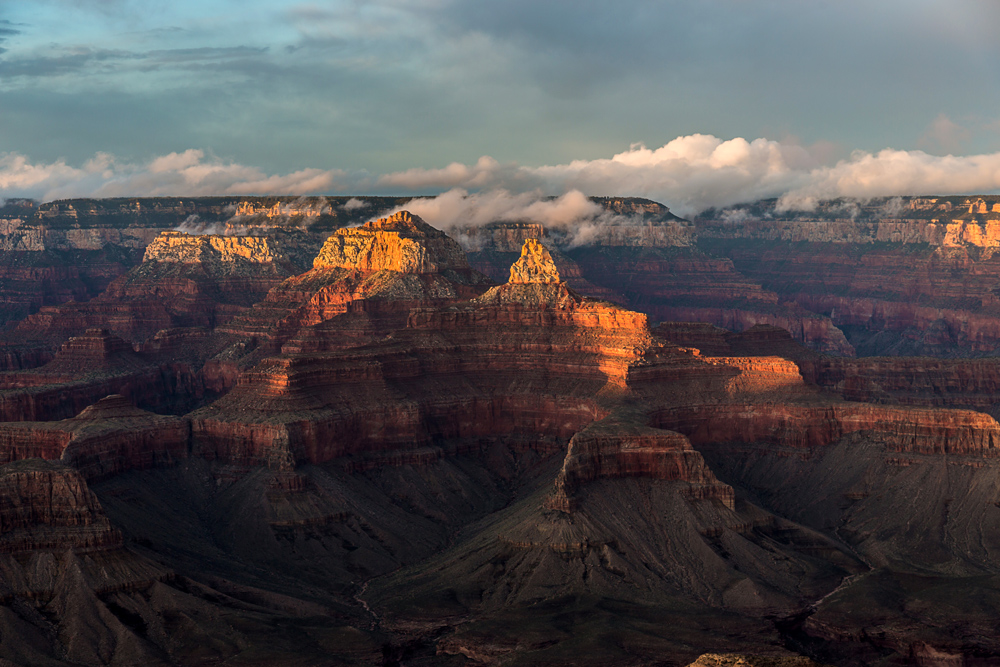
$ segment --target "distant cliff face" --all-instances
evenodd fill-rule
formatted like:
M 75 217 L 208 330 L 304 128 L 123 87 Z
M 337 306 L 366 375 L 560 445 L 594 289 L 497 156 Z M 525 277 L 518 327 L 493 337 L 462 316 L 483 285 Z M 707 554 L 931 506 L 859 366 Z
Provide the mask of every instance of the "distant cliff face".
M 720 211 L 708 211 L 697 219 L 700 249 L 730 259 L 737 270 L 751 280 L 772 288 L 783 302 L 793 302 L 808 312 L 825 316 L 846 333 L 851 344 L 862 356 L 887 354 L 947 356 L 992 353 L 1000 349 L 1000 298 L 996 290 L 1000 274 L 1000 197 L 922 197 L 879 199 L 863 203 L 847 201 L 819 202 L 811 212 L 778 211 L 773 200 Z
M 49 549 L 63 551 L 70 549 L 92 550 L 120 547 L 122 543 L 121 533 L 111 526 L 99 502 L 76 470 L 57 464 L 34 459 L 23 461 L 0 467 L 0 552 L 28 552 Z
M 995 197 L 899 197 L 895 198 L 877 198 L 864 203 L 847 200 L 819 201 L 811 211 L 779 211 L 775 199 L 722 210 L 709 210 L 696 219 L 699 237 L 746 238 L 776 241 L 851 244 L 889 243 L 920 244 L 949 248 L 968 246 L 983 248 L 1000 248 L 1000 201 Z
M 463 251 L 456 241 L 408 212 L 403 211 L 388 217 L 366 223 L 358 228 L 339 230 L 329 237 L 314 262 L 314 268 L 344 268 L 372 271 L 388 270 L 406 273 L 436 273 L 449 269 L 468 269 L 469 265 Z
M 174 231 L 167 231 L 162 233 L 147 246 L 143 260 L 147 262 L 229 262 L 240 261 L 254 263 L 266 263 L 275 261 L 279 256 L 272 241 L 265 237 L 241 236 L 191 235 Z

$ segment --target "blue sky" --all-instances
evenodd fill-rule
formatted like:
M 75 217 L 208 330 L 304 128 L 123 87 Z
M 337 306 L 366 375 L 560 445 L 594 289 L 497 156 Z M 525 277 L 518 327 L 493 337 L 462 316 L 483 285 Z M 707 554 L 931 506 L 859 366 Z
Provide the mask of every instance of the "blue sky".
M 992 160 L 1000 148 L 1000 4 L 994 0 L 696 0 L 671 2 L 568 0 L 406 0 L 298 2 L 206 0 L 157 3 L 128 0 L 0 0 L 0 195 L 47 197 L 86 194 L 199 194 L 213 188 L 247 191 L 282 187 L 290 191 L 439 192 L 449 188 L 540 189 L 554 195 L 573 187 L 595 188 L 598 174 L 582 181 L 569 177 L 574 162 L 600 165 L 641 145 L 653 150 L 690 136 L 774 142 L 784 164 L 763 169 L 731 164 L 754 172 L 727 193 L 734 174 L 687 198 L 689 208 L 832 182 L 829 170 L 890 149 L 912 156 L 920 167 L 946 170 L 943 189 L 994 190 L 1000 185 Z M 704 183 L 677 182 L 680 167 L 699 157 L 672 152 L 672 172 L 623 176 L 606 184 L 630 194 L 671 196 Z M 882 188 L 843 190 L 858 196 L 904 187 L 932 187 L 934 170 L 916 181 L 893 178 Z M 956 166 L 932 159 L 949 155 L 985 158 Z M 486 155 L 496 165 L 475 171 Z

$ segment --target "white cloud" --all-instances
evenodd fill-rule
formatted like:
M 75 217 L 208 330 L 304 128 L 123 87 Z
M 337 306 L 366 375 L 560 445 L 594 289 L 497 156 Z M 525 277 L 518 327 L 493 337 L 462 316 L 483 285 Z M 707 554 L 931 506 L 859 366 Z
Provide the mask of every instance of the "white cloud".
M 492 190 L 487 192 L 470 194 L 465 190 L 455 188 L 435 197 L 414 199 L 389 213 L 404 209 L 421 217 L 434 226 L 446 231 L 457 228 L 476 227 L 495 221 L 529 221 L 540 222 L 550 227 L 562 228 L 581 219 L 596 217 L 603 212 L 603 208 L 589 200 L 583 193 L 573 190 L 557 198 L 547 199 L 538 191 L 513 194 L 505 190 Z
M 917 150 L 907 151 L 887 149 L 874 153 L 858 151 L 832 165 L 822 163 L 822 151 L 776 140 L 736 138 L 725 140 L 709 135 L 681 136 L 654 150 L 638 144 L 611 157 L 540 166 L 501 163 L 486 155 L 471 165 L 456 163 L 437 169 L 412 169 L 375 176 L 362 172 L 308 168 L 285 174 L 268 174 L 255 167 L 221 160 L 196 149 L 161 156 L 144 163 L 126 163 L 101 152 L 78 168 L 63 160 L 37 164 L 17 153 L 0 154 L 0 198 L 29 197 L 44 200 L 72 197 L 262 194 L 298 195 L 359 191 L 398 194 L 445 191 L 443 195 L 414 202 L 426 212 L 415 211 L 444 227 L 523 218 L 536 219 L 556 227 L 597 214 L 581 194 L 649 197 L 665 204 L 680 215 L 690 215 L 709 207 L 728 206 L 768 197 L 781 197 L 782 208 L 809 208 L 819 199 L 832 198 L 992 192 L 1000 189 L 1000 153 L 960 156 L 936 156 Z
M 833 165 L 825 165 L 804 146 L 765 139 L 721 139 L 708 135 L 681 136 L 655 150 L 639 144 L 609 158 L 573 161 L 567 164 L 535 167 L 514 167 L 480 159 L 476 166 L 451 165 L 447 170 L 410 170 L 382 177 L 380 183 L 419 183 L 420 187 L 483 189 L 497 187 L 519 192 L 532 187 L 552 194 L 576 189 L 591 195 L 641 196 L 662 202 L 681 215 L 689 215 L 713 206 L 726 206 L 771 197 L 781 197 L 785 208 L 810 207 L 817 199 L 832 198 L 987 192 L 1000 189 L 1000 153 L 964 156 L 934 156 L 921 151 L 883 150 L 877 153 L 858 151 Z
M 344 210 L 349 211 L 362 209 L 367 207 L 370 205 L 369 202 L 352 197 L 340 207 Z
M 206 157 L 202 150 L 189 149 L 181 153 L 171 153 L 140 164 L 119 162 L 111 155 L 100 153 L 79 168 L 68 165 L 62 160 L 51 163 L 33 163 L 25 156 L 13 153 L 0 154 L 0 197 L 31 197 L 45 201 L 55 199 L 78 197 L 147 196 L 183 196 L 241 194 L 309 194 L 340 189 L 340 182 L 347 174 L 339 170 L 304 169 L 286 175 L 267 175 L 258 168 Z
M 456 188 L 437 196 L 414 199 L 384 215 L 403 210 L 416 214 L 433 226 L 450 233 L 468 249 L 476 247 L 479 241 L 469 230 L 496 221 L 526 221 L 542 223 L 550 234 L 556 235 L 560 245 L 573 246 L 588 243 L 607 226 L 638 224 L 637 219 L 610 213 L 578 190 L 571 190 L 558 197 L 545 197 L 540 190 L 514 194 L 502 189 L 470 194 L 465 190 Z

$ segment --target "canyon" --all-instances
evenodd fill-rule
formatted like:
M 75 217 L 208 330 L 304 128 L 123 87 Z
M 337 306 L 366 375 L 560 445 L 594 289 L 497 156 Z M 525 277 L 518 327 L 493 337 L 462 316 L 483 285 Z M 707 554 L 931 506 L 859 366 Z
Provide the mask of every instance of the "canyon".
M 14 664 L 869 665 L 999 664 L 1000 546 L 1000 373 L 994 249 L 1000 247 L 1000 198 L 983 196 L 822 202 L 812 211 L 781 211 L 771 200 L 680 219 L 656 201 L 616 197 L 592 198 L 607 216 L 582 238 L 531 219 L 442 231 L 406 210 L 404 199 L 371 197 L 135 199 L 7 202 L 0 212 L 0 657 Z

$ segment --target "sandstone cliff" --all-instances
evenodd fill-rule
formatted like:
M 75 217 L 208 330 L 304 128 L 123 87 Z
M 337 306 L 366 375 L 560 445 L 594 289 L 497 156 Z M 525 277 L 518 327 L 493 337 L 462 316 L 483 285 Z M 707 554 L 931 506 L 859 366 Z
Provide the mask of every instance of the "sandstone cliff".
M 123 396 L 111 395 L 86 408 L 74 418 L 58 421 L 36 422 L 0 422 L 0 464 L 30 458 L 57 460 L 77 469 L 88 482 L 131 470 L 149 468 L 159 465 L 170 465 L 188 456 L 189 425 L 180 417 L 158 415 L 137 409 Z
M 329 237 L 313 263 L 313 268 L 350 268 L 365 271 L 387 270 L 408 273 L 437 273 L 449 269 L 468 269 L 468 263 L 459 245 L 444 233 L 428 225 L 418 217 L 403 211 L 389 217 L 365 223 L 360 228 L 339 230 Z
M 69 418 L 109 394 L 123 394 L 134 404 L 162 410 L 182 409 L 201 398 L 202 390 L 201 383 L 191 366 L 179 360 L 164 361 L 155 354 L 146 355 L 135 352 L 128 343 L 102 329 L 92 329 L 65 342 L 51 361 L 35 369 L 0 373 L 0 418 L 4 421 L 39 421 Z
M 807 311 L 828 316 L 836 326 L 844 330 L 860 355 L 918 355 L 949 356 L 991 353 L 1000 346 L 1000 303 L 993 291 L 999 275 L 996 251 L 1000 217 L 994 201 L 976 197 L 875 199 L 863 205 L 855 202 L 821 202 L 815 212 L 777 211 L 772 200 L 741 208 L 739 216 L 729 212 L 709 212 L 697 219 L 700 249 L 732 259 L 735 268 L 750 279 L 762 283 Z M 843 217 L 848 208 L 852 217 Z
M 547 501 L 547 506 L 569 512 L 579 505 L 576 496 L 587 483 L 602 479 L 613 479 L 633 477 L 683 481 L 688 484 L 684 492 L 692 498 L 717 500 L 731 509 L 735 509 L 735 497 L 732 488 L 718 481 L 688 439 L 679 433 L 646 427 L 632 420 L 610 416 L 579 431 L 570 440 L 562 468 L 556 480 L 554 496 Z
M 79 473 L 63 466 L 34 459 L 30 459 L 17 463 L 0 466 L 0 552 L 27 552 L 52 549 L 73 549 L 86 550 L 116 548 L 122 545 L 122 535 L 110 525 L 97 499 L 89 489 Z
M 256 355 L 247 358 L 255 362 L 263 353 L 274 353 L 287 343 L 289 351 L 316 352 L 356 346 L 376 340 L 390 331 L 404 327 L 409 309 L 420 306 L 437 306 L 478 296 L 492 283 L 489 279 L 470 268 L 461 249 L 455 241 L 405 211 L 390 217 L 369 222 L 358 228 L 340 230 L 329 237 L 313 263 L 313 270 L 287 279 L 270 290 L 264 300 L 218 330 L 222 333 L 262 346 Z

